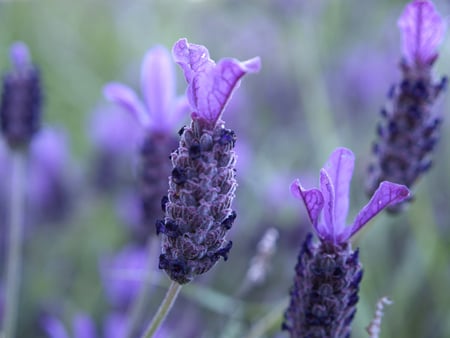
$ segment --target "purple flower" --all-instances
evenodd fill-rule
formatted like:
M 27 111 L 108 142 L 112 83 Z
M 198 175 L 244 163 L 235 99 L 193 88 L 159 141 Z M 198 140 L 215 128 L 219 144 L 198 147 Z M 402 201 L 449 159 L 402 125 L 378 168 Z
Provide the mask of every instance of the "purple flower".
M 10 53 L 11 61 L 13 68 L 10 72 L 6 73 L 3 78 L 3 90 L 1 98 L 0 111 L 0 127 L 3 134 L 10 147 L 15 148 L 19 148 L 28 145 L 34 135 L 40 127 L 41 109 L 42 100 L 41 93 L 40 76 L 38 71 L 31 63 L 30 57 L 27 46 L 22 42 L 16 42 L 11 46 Z
M 116 307 L 122 309 L 127 309 L 129 305 L 133 302 L 135 298 L 138 294 L 142 283 L 142 274 L 148 269 L 148 254 L 145 248 L 136 246 L 127 246 L 115 256 L 102 262 L 101 268 L 103 277 L 104 286 L 109 300 Z
M 156 131 L 165 131 L 173 129 L 184 118 L 185 114 L 188 110 L 187 102 L 184 96 L 177 98 L 175 96 L 175 77 L 174 68 L 170 54 L 163 46 L 158 46 L 149 50 L 145 56 L 142 64 L 141 73 L 141 91 L 145 102 L 141 101 L 133 90 L 124 84 L 114 82 L 107 84 L 104 88 L 104 94 L 106 98 L 115 103 L 134 115 L 143 127 Z
M 346 242 L 370 220 L 386 207 L 400 202 L 409 197 L 409 191 L 406 186 L 384 181 L 379 186 L 366 206 L 359 212 L 351 226 L 347 227 L 345 224 L 349 207 L 349 191 L 354 165 L 354 155 L 349 149 L 343 148 L 338 148 L 331 155 L 325 166 L 320 172 L 320 189 L 315 188 L 307 190 L 302 187 L 298 179 L 291 184 L 291 191 L 295 197 L 302 200 L 306 207 L 311 222 L 317 234 L 322 241 L 329 242 L 335 245 Z
M 431 1 L 423 0 L 417 0 L 407 4 L 404 10 L 398 21 L 398 25 L 402 34 L 402 43 L 403 55 L 409 65 L 425 66 L 430 65 L 434 62 L 437 56 L 437 46 L 441 43 L 446 27 L 445 23 L 435 8 Z
M 204 46 L 188 43 L 187 39 L 183 38 L 176 42 L 173 48 L 173 56 L 175 60 L 182 68 L 187 82 L 188 82 L 187 95 L 190 104 L 194 111 L 192 119 L 202 119 L 212 126 L 219 120 L 234 89 L 239 86 L 240 80 L 245 74 L 259 72 L 261 65 L 260 58 L 258 57 L 243 62 L 230 58 L 221 59 L 217 64 L 210 59 L 208 50 Z
M 162 253 L 159 260 L 159 267 L 165 270 L 171 279 L 181 284 L 190 282 L 195 276 L 209 271 L 221 257 L 226 259 L 233 243 L 224 238 L 236 218 L 236 214 L 231 208 L 236 187 L 235 170 L 236 156 L 233 150 L 236 139 L 234 131 L 225 128 L 224 123 L 220 118 L 227 102 L 242 76 L 249 72 L 256 72 L 260 67 L 260 59 L 256 58 L 243 62 L 233 59 L 223 59 L 216 64 L 210 58 L 206 47 L 188 43 L 186 39 L 181 39 L 173 46 L 173 54 L 176 61 L 182 67 L 188 84 L 187 95 L 193 110 L 191 124 L 181 130 L 179 146 L 170 156 L 173 168 L 169 181 L 168 195 L 163 205 L 166 217 L 156 223 L 157 234 L 162 234 Z

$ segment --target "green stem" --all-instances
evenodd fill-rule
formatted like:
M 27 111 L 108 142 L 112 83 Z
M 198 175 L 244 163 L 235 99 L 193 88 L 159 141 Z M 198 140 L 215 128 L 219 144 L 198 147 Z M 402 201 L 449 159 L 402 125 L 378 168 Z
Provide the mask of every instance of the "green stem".
M 142 338 L 151 338 L 160 326 L 166 317 L 174 302 L 178 294 L 181 289 L 181 285 L 173 281 L 172 281 L 167 292 L 165 297 L 162 302 L 156 314 L 143 335 Z
M 4 321 L 3 324 L 4 338 L 13 338 L 15 334 L 18 310 L 20 284 L 21 274 L 22 252 L 22 246 L 24 219 L 25 197 L 25 154 L 18 151 L 13 151 L 12 156 L 12 171 L 10 201 L 10 216 L 8 246 L 7 259 L 5 295 L 6 293 Z

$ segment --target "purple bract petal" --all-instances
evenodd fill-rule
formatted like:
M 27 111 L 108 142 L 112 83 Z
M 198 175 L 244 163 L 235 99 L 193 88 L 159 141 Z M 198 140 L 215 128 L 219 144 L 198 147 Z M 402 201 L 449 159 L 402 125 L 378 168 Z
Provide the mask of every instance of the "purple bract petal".
M 16 69 L 22 69 L 27 67 L 30 65 L 31 61 L 30 53 L 26 44 L 20 41 L 13 43 L 10 48 L 10 58 L 12 63 Z
M 142 103 L 132 89 L 122 84 L 113 82 L 104 86 L 103 91 L 105 98 L 118 105 L 127 111 L 134 115 L 141 125 L 145 126 L 149 125 L 150 121 L 149 117 Z
M 153 125 L 157 128 L 165 129 L 169 127 L 170 114 L 172 113 L 172 106 L 175 96 L 175 76 L 173 62 L 170 54 L 167 49 L 161 46 L 157 46 L 148 51 L 144 58 L 141 74 L 141 81 L 142 91 L 151 119 Z
M 441 42 L 446 28 L 444 22 L 431 1 L 423 0 L 417 0 L 408 4 L 397 22 L 402 34 L 402 52 L 408 64 L 413 65 L 415 64 L 419 66 L 430 65 L 436 59 L 437 55 L 436 49 Z
M 388 182 L 382 182 L 372 198 L 366 206 L 360 211 L 351 227 L 346 227 L 345 222 L 349 206 L 349 193 L 350 183 L 354 167 L 354 155 L 349 149 L 343 148 L 338 148 L 333 152 L 325 166 L 320 172 L 320 190 L 316 189 L 304 190 L 297 179 L 291 185 L 291 191 L 296 198 L 302 199 L 307 209 L 309 217 L 318 236 L 322 240 L 336 245 L 347 241 L 371 219 L 383 209 L 388 206 L 398 203 L 409 197 L 409 189 L 405 186 Z
M 380 185 L 368 203 L 357 215 L 353 224 L 345 237 L 350 238 L 358 231 L 369 221 L 381 211 L 388 206 L 396 204 L 404 200 L 410 196 L 410 191 L 406 186 L 384 181 Z M 347 240 L 344 237 L 342 241 Z
M 69 336 L 63 324 L 58 318 L 51 316 L 47 316 L 42 319 L 41 324 L 43 328 L 44 332 L 45 331 L 49 338 L 69 338 Z
M 73 326 L 74 338 L 96 338 L 96 331 L 95 324 L 91 317 L 85 314 L 77 314 L 73 321 Z
M 322 193 L 324 199 L 323 216 L 323 222 L 327 233 L 322 235 L 328 240 L 332 241 L 334 244 L 337 228 L 336 230 L 335 209 L 335 193 L 333 183 L 327 173 L 323 168 L 320 172 L 320 189 Z
M 301 185 L 298 179 L 291 184 L 290 189 L 294 197 L 301 199 L 304 203 L 311 222 L 314 225 L 316 225 L 318 221 L 318 218 L 323 207 L 324 201 L 323 195 L 320 190 L 316 189 L 305 190 Z
M 349 200 L 350 184 L 353 173 L 354 165 L 354 155 L 349 149 L 343 148 L 338 148 L 333 152 L 324 168 L 331 180 L 334 190 L 335 197 L 334 212 L 335 219 L 336 233 L 339 233 L 345 225 L 347 215 L 349 206 Z
M 201 118 L 213 125 L 220 119 L 222 113 L 233 91 L 239 84 L 240 78 L 247 73 L 251 73 L 259 71 L 260 67 L 260 59 L 256 58 L 243 62 L 233 59 L 228 58 L 220 60 L 217 65 L 209 57 L 208 51 L 204 46 L 193 44 L 189 44 L 186 39 L 181 39 L 173 46 L 173 54 L 175 61 L 182 67 L 187 83 L 188 81 L 187 96 L 190 104 L 195 111 L 194 118 Z

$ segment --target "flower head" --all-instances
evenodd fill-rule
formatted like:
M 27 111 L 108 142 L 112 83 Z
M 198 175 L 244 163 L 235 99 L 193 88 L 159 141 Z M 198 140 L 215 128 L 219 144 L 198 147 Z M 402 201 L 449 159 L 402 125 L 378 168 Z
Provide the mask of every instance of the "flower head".
M 40 127 L 42 98 L 39 71 L 32 65 L 28 47 L 22 42 L 15 42 L 10 49 L 10 54 L 12 70 L 5 74 L 3 78 L 3 90 L 1 98 L 0 111 L 0 128 L 4 137 L 11 148 L 20 148 L 28 145 Z
M 322 241 L 330 242 L 334 244 L 338 244 L 346 242 L 370 220 L 386 207 L 400 202 L 409 197 L 409 191 L 406 186 L 384 181 L 379 186 L 366 206 L 359 212 L 351 226 L 346 227 L 345 223 L 349 207 L 349 191 L 354 165 L 354 155 L 349 149 L 343 148 L 338 148 L 331 155 L 325 166 L 320 172 L 320 189 L 315 188 L 307 190 L 302 187 L 298 179 L 291 184 L 291 191 L 295 197 L 302 200 L 305 205 L 310 219 L 317 234 Z
M 141 88 L 144 101 L 142 102 L 131 88 L 123 84 L 115 82 L 111 82 L 104 87 L 104 94 L 106 98 L 120 106 L 135 116 L 142 126 L 154 130 L 161 131 L 173 129 L 184 116 L 188 109 L 188 105 L 185 96 L 177 98 L 175 95 L 175 77 L 174 68 L 170 54 L 167 49 L 161 46 L 156 46 L 148 51 L 143 60 L 141 70 Z
M 180 65 L 184 72 L 185 77 L 188 84 L 187 95 L 190 105 L 194 109 L 193 118 L 201 119 L 213 126 L 219 120 L 234 89 L 238 87 L 241 79 L 245 74 L 259 72 L 261 65 L 260 58 L 256 57 L 246 61 L 242 62 L 232 58 L 225 58 L 220 60 L 217 64 L 210 59 L 208 49 L 201 45 L 192 44 L 188 43 L 187 39 L 183 38 L 176 42 L 173 48 L 173 56 L 176 62 Z
M 402 34 L 402 44 L 403 54 L 407 64 L 421 66 L 431 65 L 435 60 L 437 56 L 437 47 L 442 41 L 446 26 L 443 20 L 435 8 L 432 2 L 427 0 L 416 0 L 407 4 L 404 10 L 398 21 L 398 25 Z

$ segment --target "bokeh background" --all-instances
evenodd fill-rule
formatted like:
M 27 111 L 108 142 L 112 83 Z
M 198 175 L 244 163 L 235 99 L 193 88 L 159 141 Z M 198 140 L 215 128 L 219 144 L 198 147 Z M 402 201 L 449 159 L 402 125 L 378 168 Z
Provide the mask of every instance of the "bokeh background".
M 400 37 L 396 22 L 406 2 L 397 0 L 362 1 L 288 0 L 158 0 L 108 0 L 100 1 L 76 0 L 2 0 L 0 4 L 0 70 L 9 70 L 8 48 L 13 41 L 21 40 L 28 44 L 34 61 L 41 71 L 45 96 L 44 125 L 58 135 L 60 156 L 57 183 L 30 194 L 24 250 L 24 266 L 21 292 L 18 337 L 47 337 L 42 327 L 46 317 L 57 318 L 73 338 L 83 338 L 72 331 L 73 319 L 81 313 L 90 316 L 96 325 L 97 337 L 113 337 L 103 328 L 108 317 L 121 311 L 120 297 L 135 297 L 142 282 L 149 273 L 149 294 L 144 301 L 141 325 L 152 317 L 170 281 L 155 268 L 160 244 L 153 239 L 139 258 L 130 254 L 138 244 L 130 229 L 135 218 L 136 165 L 139 161 L 133 139 L 108 130 L 108 115 L 113 109 L 102 96 L 102 86 L 109 81 L 122 81 L 139 91 L 140 63 L 146 51 L 157 44 L 170 48 L 181 37 L 208 47 L 213 59 L 230 56 L 243 60 L 256 56 L 262 59 L 262 72 L 244 78 L 224 115 L 228 126 L 238 134 L 238 187 L 235 205 L 238 217 L 229 237 L 234 243 L 229 259 L 183 289 L 164 326 L 162 336 L 178 338 L 287 337 L 280 329 L 298 253 L 305 234 L 311 230 L 302 205 L 289 194 L 289 183 L 298 176 L 309 188 L 317 184 L 319 169 L 337 146 L 349 147 L 356 155 L 349 221 L 367 201 L 364 190 L 379 113 L 391 85 L 399 79 Z M 444 117 L 439 145 L 435 151 L 433 169 L 413 188 L 417 198 L 402 214 L 394 216 L 384 214 L 369 225 L 354 241 L 365 269 L 353 331 L 354 337 L 364 337 L 379 298 L 386 295 L 395 302 L 385 310 L 380 337 L 450 337 L 450 129 L 448 92 L 435 107 Z M 246 275 L 263 235 L 272 227 L 279 233 L 275 248 L 264 257 L 267 272 L 262 282 L 247 287 Z M 1 230 L 4 234 L 8 175 L 6 154 L 1 157 Z M 435 69 L 437 77 L 450 73 L 450 39 L 446 35 Z M 449 1 L 434 1 L 440 12 L 447 20 L 450 12 Z M 185 83 L 178 67 L 178 93 L 184 93 Z M 118 123 L 130 129 L 127 135 L 133 134 L 133 121 Z M 4 271 L 4 238 L 2 234 L 2 261 L 0 267 Z M 52 176 L 44 171 L 39 181 Z

